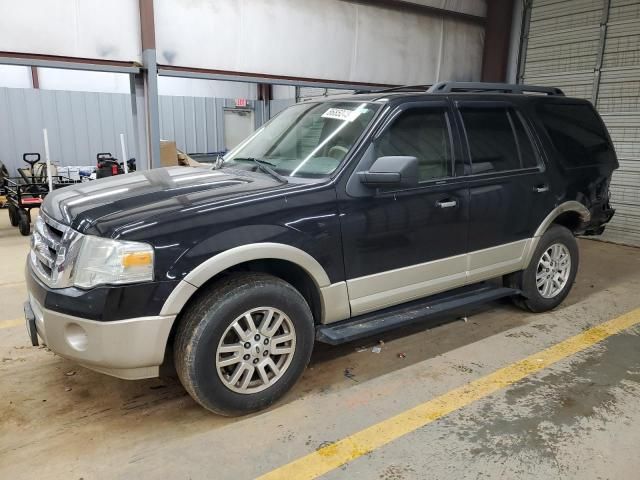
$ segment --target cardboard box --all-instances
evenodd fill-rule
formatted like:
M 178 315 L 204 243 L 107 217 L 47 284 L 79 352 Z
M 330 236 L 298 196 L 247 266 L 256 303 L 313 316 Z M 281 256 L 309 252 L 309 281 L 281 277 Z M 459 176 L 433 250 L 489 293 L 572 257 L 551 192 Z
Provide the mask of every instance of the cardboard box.
M 161 140 L 160 145 L 160 154 L 161 166 L 165 167 L 172 166 L 188 166 L 195 167 L 208 166 L 208 165 L 198 162 L 185 153 L 177 149 L 176 144 L 174 141 Z
M 177 150 L 175 141 L 160 140 L 160 158 L 161 166 L 166 167 L 171 166 L 175 166 L 179 165 L 178 158 Z

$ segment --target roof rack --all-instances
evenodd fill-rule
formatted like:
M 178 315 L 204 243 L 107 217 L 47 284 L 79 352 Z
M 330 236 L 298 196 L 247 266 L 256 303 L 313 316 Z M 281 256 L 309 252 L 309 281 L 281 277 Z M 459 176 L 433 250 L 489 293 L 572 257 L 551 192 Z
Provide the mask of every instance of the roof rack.
M 544 94 L 552 96 L 564 96 L 564 92 L 560 88 L 554 87 L 547 87 L 519 84 L 497 83 L 471 82 L 440 82 L 433 85 L 429 88 L 428 93 L 474 92 L 486 92 L 509 93 L 519 94 L 534 93 Z

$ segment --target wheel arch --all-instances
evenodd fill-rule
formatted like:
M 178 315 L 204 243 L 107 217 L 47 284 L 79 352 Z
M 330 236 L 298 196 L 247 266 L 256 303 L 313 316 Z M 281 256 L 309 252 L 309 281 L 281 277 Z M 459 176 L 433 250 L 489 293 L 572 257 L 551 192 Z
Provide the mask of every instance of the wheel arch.
M 585 205 L 577 201 L 567 201 L 554 208 L 545 218 L 538 227 L 534 235 L 530 240 L 524 254 L 523 268 L 526 268 L 529 264 L 539 242 L 544 233 L 554 224 L 558 224 L 566 227 L 574 233 L 583 225 L 589 222 L 591 218 L 591 213 Z
M 163 305 L 160 315 L 178 315 L 196 294 L 227 273 L 239 271 L 248 271 L 268 273 L 284 280 L 293 285 L 307 300 L 317 323 L 327 323 L 338 320 L 348 318 L 350 314 L 345 282 L 331 283 L 327 273 L 317 260 L 303 250 L 286 244 L 270 243 L 256 243 L 233 248 L 214 256 L 197 266 L 176 286 Z

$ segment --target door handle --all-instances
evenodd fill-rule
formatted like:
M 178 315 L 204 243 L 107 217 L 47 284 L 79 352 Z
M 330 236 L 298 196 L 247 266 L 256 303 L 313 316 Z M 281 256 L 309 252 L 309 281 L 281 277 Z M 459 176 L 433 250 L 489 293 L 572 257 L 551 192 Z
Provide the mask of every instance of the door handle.
M 535 193 L 544 193 L 549 191 L 549 187 L 550 186 L 542 184 L 544 185 L 539 185 L 534 187 L 534 189 L 533 189 Z
M 455 200 L 442 200 L 436 202 L 436 206 L 440 208 L 452 208 L 457 206 L 457 201 Z

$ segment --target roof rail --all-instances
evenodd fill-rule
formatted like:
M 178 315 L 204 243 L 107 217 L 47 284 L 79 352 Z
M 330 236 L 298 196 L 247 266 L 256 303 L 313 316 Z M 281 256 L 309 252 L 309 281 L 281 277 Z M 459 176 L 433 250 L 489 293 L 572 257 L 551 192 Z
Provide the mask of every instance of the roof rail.
M 509 93 L 519 94 L 534 93 L 538 93 L 553 96 L 564 96 L 564 92 L 560 88 L 528 85 L 520 84 L 496 83 L 472 82 L 440 82 L 433 85 L 429 88 L 428 93 L 472 92 L 486 92 Z
M 406 85 L 404 86 L 400 86 L 381 89 L 377 89 L 359 90 L 355 93 L 377 93 L 400 92 L 427 92 L 432 85 Z

